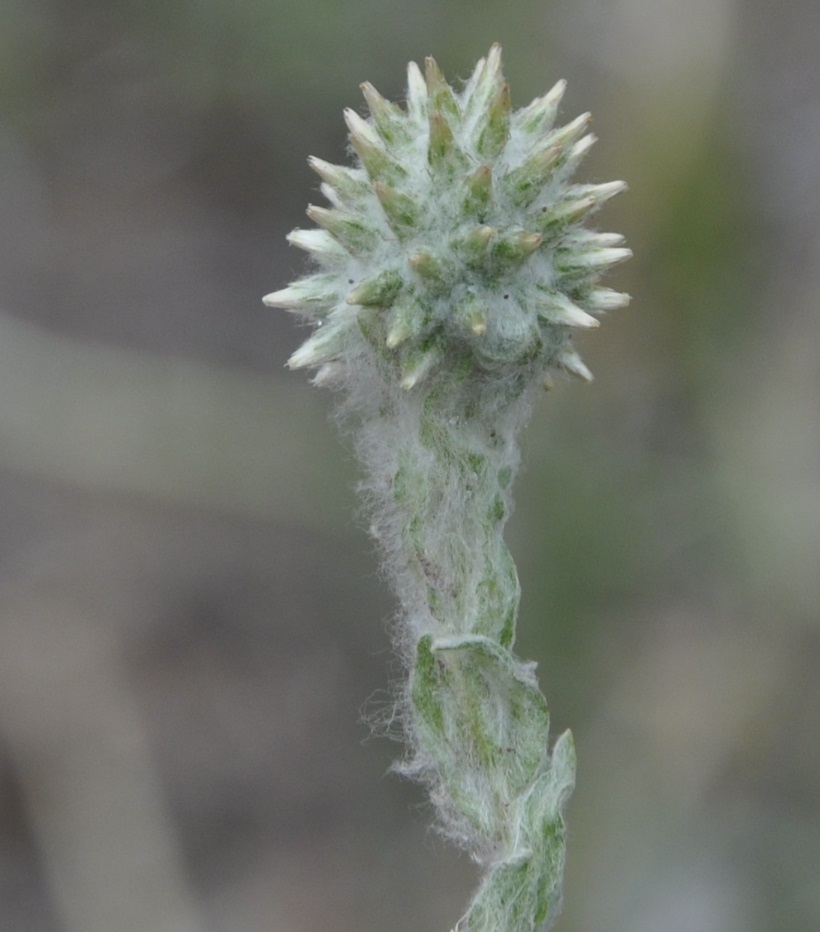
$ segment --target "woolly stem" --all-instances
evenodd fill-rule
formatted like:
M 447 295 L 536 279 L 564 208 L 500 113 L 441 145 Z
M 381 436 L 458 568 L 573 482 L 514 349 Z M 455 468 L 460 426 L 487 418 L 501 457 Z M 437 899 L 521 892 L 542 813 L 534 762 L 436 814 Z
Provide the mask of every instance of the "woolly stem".
M 377 392 L 372 381 L 367 396 L 371 411 L 361 424 L 360 445 L 373 492 L 374 530 L 385 552 L 385 564 L 403 606 L 398 638 L 410 672 L 401 709 L 410 754 L 398 769 L 428 784 L 444 831 L 485 868 L 484 878 L 458 929 L 462 932 L 529 932 L 548 929 L 559 908 L 564 860 L 565 833 L 562 809 L 574 785 L 574 750 L 569 732 L 560 737 L 551 756 L 548 752 L 549 715 L 531 665 L 519 661 L 512 652 L 520 593 L 516 569 L 502 534 L 511 506 L 510 491 L 518 460 L 516 434 L 530 407 L 526 380 L 488 381 L 483 376 L 463 375 L 456 368 L 420 393 L 395 392 L 385 380 Z

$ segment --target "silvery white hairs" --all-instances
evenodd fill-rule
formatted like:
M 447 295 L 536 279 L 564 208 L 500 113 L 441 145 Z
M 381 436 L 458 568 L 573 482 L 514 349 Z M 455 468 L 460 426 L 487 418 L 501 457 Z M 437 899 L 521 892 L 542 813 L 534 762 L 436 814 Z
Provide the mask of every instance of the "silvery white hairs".
M 628 296 L 598 285 L 602 272 L 631 255 L 620 235 L 595 231 L 584 225 L 607 200 L 625 189 L 625 183 L 575 184 L 571 178 L 593 141 L 589 114 L 556 126 L 564 81 L 523 109 L 513 111 L 496 44 L 460 90 L 452 89 L 431 57 L 423 70 L 409 64 L 406 107 L 387 102 L 370 84 L 361 85 L 370 116 L 345 111 L 354 168 L 310 158 L 330 206 L 307 209 L 318 229 L 294 230 L 288 240 L 313 256 L 312 273 L 264 299 L 266 304 L 291 310 L 312 325 L 312 334 L 288 361 L 291 366 L 315 368 L 314 383 L 338 389 L 366 474 L 364 488 L 384 566 L 400 604 L 397 644 L 408 675 L 396 701 L 408 752 L 397 768 L 427 784 L 442 831 L 484 867 L 483 880 L 457 927 L 458 932 L 529 932 L 549 929 L 560 907 L 565 850 L 564 806 L 574 786 L 575 752 L 569 731 L 549 751 L 549 711 L 535 679 L 534 665 L 517 659 L 513 647 L 520 592 L 516 569 L 503 537 L 518 460 L 517 436 L 538 390 L 560 369 L 589 380 L 592 376 L 572 345 L 573 331 L 598 326 L 601 314 L 628 304 Z

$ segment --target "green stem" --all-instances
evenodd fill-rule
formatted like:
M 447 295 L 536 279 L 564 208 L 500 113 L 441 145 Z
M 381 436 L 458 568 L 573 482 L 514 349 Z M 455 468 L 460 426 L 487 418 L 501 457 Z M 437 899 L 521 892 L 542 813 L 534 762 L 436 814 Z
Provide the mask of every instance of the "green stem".
M 517 460 L 515 435 L 525 402 L 518 390 L 500 406 L 496 397 L 491 420 L 470 412 L 486 408 L 462 405 L 463 398 L 476 398 L 476 384 L 462 391 L 457 379 L 443 379 L 421 399 L 403 395 L 400 416 L 393 407 L 387 416 L 403 430 L 395 432 L 395 472 L 391 486 L 390 519 L 399 529 L 390 561 L 401 591 L 414 644 L 407 645 L 410 665 L 406 718 L 411 757 L 403 769 L 428 782 L 446 828 L 485 869 L 484 880 L 458 928 L 462 932 L 530 932 L 548 929 L 559 909 L 565 847 L 563 808 L 574 784 L 574 751 L 570 734 L 562 735 L 550 756 L 548 749 L 549 714 L 535 679 L 534 665 L 520 662 L 512 651 L 520 593 L 516 569 L 502 536 L 510 505 L 509 491 Z

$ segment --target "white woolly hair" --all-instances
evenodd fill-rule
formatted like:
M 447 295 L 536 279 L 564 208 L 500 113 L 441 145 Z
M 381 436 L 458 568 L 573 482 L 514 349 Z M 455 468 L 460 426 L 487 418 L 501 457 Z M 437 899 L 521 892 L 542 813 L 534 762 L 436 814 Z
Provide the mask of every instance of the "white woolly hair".
M 399 721 L 408 752 L 396 769 L 427 784 L 443 832 L 486 868 L 484 879 L 458 928 L 462 932 L 534 932 L 547 929 L 559 908 L 564 852 L 563 808 L 574 784 L 574 752 L 569 732 L 558 738 L 550 755 L 548 709 L 536 683 L 534 664 L 523 663 L 512 653 L 520 592 L 515 566 L 503 539 L 519 457 L 517 438 L 539 389 L 555 368 L 590 380 L 591 374 L 573 348 L 571 331 L 597 326 L 601 314 L 626 304 L 629 296 L 596 286 L 602 271 L 630 256 L 619 235 L 588 230 L 581 224 L 625 184 L 573 185 L 571 177 L 593 142 L 587 113 L 560 127 L 554 126 L 565 82 L 514 113 L 496 45 L 458 93 L 450 87 L 433 59 L 409 66 L 406 108 L 386 102 L 368 83 L 362 86 L 371 116 L 345 111 L 355 168 L 311 160 L 330 208 L 310 207 L 308 213 L 321 229 L 292 231 L 289 241 L 312 254 L 317 271 L 264 299 L 269 305 L 291 309 L 314 326 L 313 333 L 288 362 L 317 369 L 314 382 L 339 391 L 339 418 L 352 433 L 365 476 L 360 488 L 385 573 L 399 603 L 392 634 L 405 674 L 393 688 L 394 702 L 374 724 L 389 730 Z

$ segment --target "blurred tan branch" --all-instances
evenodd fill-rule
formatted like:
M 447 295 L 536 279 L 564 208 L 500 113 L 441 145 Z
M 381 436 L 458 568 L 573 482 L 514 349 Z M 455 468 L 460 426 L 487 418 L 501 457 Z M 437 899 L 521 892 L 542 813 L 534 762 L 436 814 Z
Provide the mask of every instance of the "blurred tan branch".
M 264 375 L 219 369 L 200 362 L 87 343 L 51 333 L 5 314 L 0 316 L 0 466 L 40 477 L 116 493 L 139 494 L 166 501 L 244 515 L 325 526 L 322 506 L 334 496 L 322 491 L 327 484 L 326 457 L 340 458 L 326 430 L 311 428 L 324 414 L 307 389 L 283 385 Z
M 0 661 L 0 728 L 15 766 L 62 928 L 69 932 L 147 932 L 200 932 L 203 927 L 196 898 L 189 888 L 173 827 L 167 815 L 146 729 L 118 655 L 120 646 L 109 622 L 59 591 L 26 593 L 19 599 L 3 599 Z

